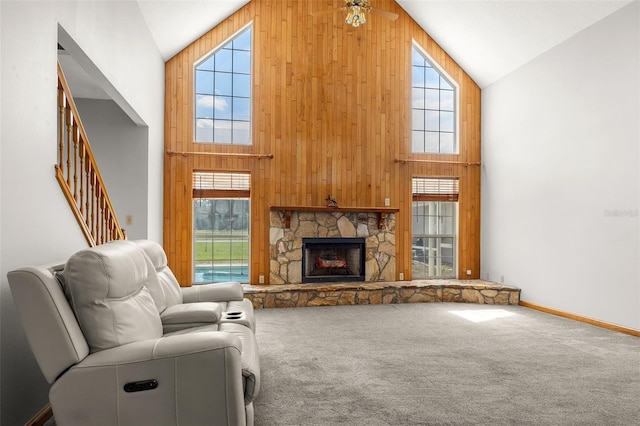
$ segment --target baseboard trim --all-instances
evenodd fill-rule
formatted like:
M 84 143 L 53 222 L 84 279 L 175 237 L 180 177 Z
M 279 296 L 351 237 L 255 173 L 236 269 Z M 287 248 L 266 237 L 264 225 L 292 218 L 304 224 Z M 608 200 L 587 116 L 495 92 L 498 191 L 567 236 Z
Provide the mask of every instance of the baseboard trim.
M 566 312 L 546 307 L 529 302 L 520 300 L 519 305 L 525 307 L 543 312 L 562 317 L 599 327 L 622 333 L 631 335 L 636 337 L 640 337 L 640 330 L 635 329 L 614 324 Z
M 34 417 L 25 424 L 25 426 L 43 426 L 47 421 L 53 417 L 52 409 L 50 404 L 48 404 L 40 410 Z

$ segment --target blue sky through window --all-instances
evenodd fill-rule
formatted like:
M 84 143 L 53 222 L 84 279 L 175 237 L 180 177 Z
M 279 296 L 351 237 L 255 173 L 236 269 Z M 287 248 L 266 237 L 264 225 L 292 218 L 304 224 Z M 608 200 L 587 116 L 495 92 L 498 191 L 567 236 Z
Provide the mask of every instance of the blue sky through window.
M 218 143 L 247 145 L 251 143 L 251 27 L 248 27 L 207 57 L 200 61 L 195 68 L 195 142 Z

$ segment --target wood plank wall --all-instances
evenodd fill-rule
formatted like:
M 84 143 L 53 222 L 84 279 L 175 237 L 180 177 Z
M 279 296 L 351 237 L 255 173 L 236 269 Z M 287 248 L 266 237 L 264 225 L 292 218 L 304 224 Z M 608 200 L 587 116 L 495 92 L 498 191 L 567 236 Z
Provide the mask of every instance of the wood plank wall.
M 166 62 L 164 213 L 164 244 L 172 270 L 183 285 L 191 284 L 192 228 L 191 175 L 194 170 L 237 171 L 251 172 L 251 248 L 250 283 L 258 283 L 259 275 L 269 276 L 269 207 L 273 205 L 323 206 L 329 193 L 343 207 L 384 206 L 384 198 L 390 198 L 392 207 L 397 207 L 397 272 L 411 280 L 411 177 L 416 176 L 456 176 L 460 177 L 458 278 L 480 278 L 480 166 L 459 164 L 480 162 L 480 88 L 393 0 L 373 0 L 373 6 L 400 14 L 400 18 L 393 22 L 371 14 L 364 26 L 354 28 L 344 23 L 344 13 L 316 16 L 311 13 L 343 5 L 342 0 L 252 0 L 244 7 Z M 193 142 L 193 64 L 250 22 L 253 26 L 253 69 L 252 146 L 197 144 Z M 459 84 L 459 109 L 460 155 L 412 154 L 410 141 L 412 40 L 416 41 Z M 250 157 L 245 154 L 273 154 L 273 158 Z M 428 163 L 423 160 L 447 161 L 451 163 Z M 213 156 L 206 153 L 224 153 L 229 155 Z

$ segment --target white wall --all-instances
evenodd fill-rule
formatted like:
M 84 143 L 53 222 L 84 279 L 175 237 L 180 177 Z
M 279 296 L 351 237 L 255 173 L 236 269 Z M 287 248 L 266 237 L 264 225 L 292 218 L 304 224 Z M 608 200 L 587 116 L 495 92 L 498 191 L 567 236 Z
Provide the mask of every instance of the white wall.
M 27 264 L 36 264 L 63 259 L 86 244 L 55 179 L 53 169 L 56 159 L 56 64 L 58 24 L 70 35 L 147 125 L 149 157 L 148 170 L 148 203 L 147 236 L 160 241 L 162 229 L 162 176 L 164 64 L 148 30 L 136 2 L 80 1 L 4 1 L 0 2 L 1 86 L 2 92 L 0 114 L 2 125 L 0 139 L 2 153 L 0 159 L 0 298 L 1 424 L 23 424 L 46 404 L 48 388 L 31 355 L 12 301 L 6 277 L 8 271 Z
M 113 100 L 74 99 L 101 173 L 121 226 L 126 232 L 127 238 L 133 240 L 147 237 L 147 201 L 148 175 L 147 152 L 148 128 L 144 126 L 136 126 Z M 131 216 L 132 224 L 126 223 L 127 216 Z
M 1 31 L 0 34 L 0 100 L 3 100 L 2 91 L 2 86 L 1 82 L 4 81 L 2 77 L 2 39 L 3 39 Z M 2 133 L 2 105 L 0 102 L 0 164 L 2 164 Z M 0 171 L 0 225 L 2 222 L 2 212 L 3 208 L 2 195 L 2 174 Z M 0 243 L 0 272 L 4 271 L 2 264 L 2 244 Z M 2 22 L 2 6 L 0 2 L 0 22 Z M 0 349 L 0 372 L 1 374 L 2 358 L 2 354 Z M 2 241 L 2 226 L 0 226 L 0 242 Z M 0 419 L 2 418 L 2 405 L 0 402 Z M 2 391 L 0 385 L 0 401 L 2 400 Z M 0 305 L 0 318 L 2 317 L 2 313 L 1 302 Z M 0 319 L 0 343 L 1 345 L 1 321 Z M 0 288 L 0 299 L 2 292 Z
M 640 329 L 640 231 L 639 227 L 640 163 L 640 76 L 639 4 L 634 2 L 539 57 L 482 91 L 482 278 L 517 286 L 522 289 L 522 300 L 567 312 L 633 328 Z

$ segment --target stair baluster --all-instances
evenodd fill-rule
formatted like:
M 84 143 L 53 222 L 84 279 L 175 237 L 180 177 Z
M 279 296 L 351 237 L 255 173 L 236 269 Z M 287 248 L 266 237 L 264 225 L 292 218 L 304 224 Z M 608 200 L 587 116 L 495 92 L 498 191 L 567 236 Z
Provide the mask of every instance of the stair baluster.
M 58 109 L 59 113 L 58 122 L 58 161 L 55 167 L 56 177 L 67 200 L 90 246 L 94 246 L 118 239 L 126 239 L 126 232 L 121 228 L 98 168 L 83 126 L 60 65 L 58 63 Z

